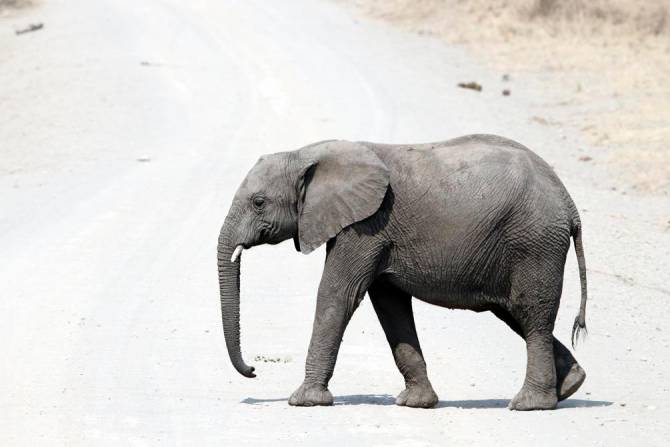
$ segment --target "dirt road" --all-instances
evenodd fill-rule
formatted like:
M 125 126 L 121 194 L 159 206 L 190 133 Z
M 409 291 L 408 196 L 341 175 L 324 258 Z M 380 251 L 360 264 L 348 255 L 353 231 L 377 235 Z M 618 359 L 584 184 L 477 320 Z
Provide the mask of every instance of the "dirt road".
M 590 150 L 568 131 L 540 125 L 532 118 L 542 91 L 501 81 L 501 73 L 486 72 L 459 50 L 358 18 L 336 5 L 325 1 L 209 1 L 54 0 L 0 19 L 0 445 L 432 445 L 666 445 L 670 434 L 670 310 L 670 207 L 667 197 L 622 195 L 596 160 L 580 161 Z M 337 400 L 333 408 L 291 408 L 285 401 L 301 381 L 324 251 L 306 257 L 294 251 L 291 243 L 246 252 L 242 276 L 242 349 L 259 376 L 252 381 L 236 374 L 227 358 L 220 323 L 215 254 L 217 233 L 235 189 L 258 156 L 328 138 L 398 142 L 438 141 L 470 132 L 500 133 L 529 145 L 555 167 L 581 209 L 590 289 L 587 317 L 590 338 L 575 353 L 589 375 L 582 389 L 554 412 L 514 413 L 504 408 L 522 384 L 526 353 L 522 341 L 494 317 L 415 304 L 416 319 L 433 384 L 442 401 L 435 410 L 415 410 L 392 405 L 403 385 L 371 306 L 365 299 L 348 328 L 330 389 Z M 567 342 L 579 299 L 577 266 L 570 252 L 556 336 Z M 16 36 L 13 30 L 35 22 L 45 23 L 41 30 Z M 457 88 L 455 84 L 474 80 L 484 85 L 482 93 Z M 500 95 L 511 86 L 512 96 Z

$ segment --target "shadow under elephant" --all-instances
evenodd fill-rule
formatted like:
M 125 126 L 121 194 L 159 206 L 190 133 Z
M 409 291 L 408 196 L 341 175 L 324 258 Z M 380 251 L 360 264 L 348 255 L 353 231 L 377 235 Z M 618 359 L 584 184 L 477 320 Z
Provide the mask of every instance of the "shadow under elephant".
M 388 394 L 356 394 L 350 395 L 335 396 L 334 400 L 334 406 L 350 406 L 365 405 L 388 406 L 395 405 L 396 398 Z M 434 408 L 484 409 L 507 409 L 510 399 L 472 399 L 470 400 L 441 400 L 436 404 Z M 580 408 L 605 407 L 612 405 L 614 402 L 603 400 L 579 399 L 568 399 L 558 404 L 557 409 Z M 251 405 L 258 405 L 266 403 L 282 402 L 286 402 L 289 398 L 273 398 L 263 399 L 249 397 L 241 401 L 241 403 Z

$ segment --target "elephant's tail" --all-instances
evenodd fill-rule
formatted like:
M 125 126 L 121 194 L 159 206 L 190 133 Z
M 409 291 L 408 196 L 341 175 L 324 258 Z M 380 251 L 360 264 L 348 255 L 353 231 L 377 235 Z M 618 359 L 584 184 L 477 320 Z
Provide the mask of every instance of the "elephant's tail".
M 575 318 L 573 326 L 571 339 L 573 348 L 574 348 L 582 332 L 584 337 L 587 333 L 585 316 L 587 297 L 587 280 L 585 262 L 582 240 L 581 224 L 578 217 L 575 221 L 571 230 L 571 236 L 573 237 L 574 245 L 578 263 L 581 288 L 581 300 L 579 313 Z

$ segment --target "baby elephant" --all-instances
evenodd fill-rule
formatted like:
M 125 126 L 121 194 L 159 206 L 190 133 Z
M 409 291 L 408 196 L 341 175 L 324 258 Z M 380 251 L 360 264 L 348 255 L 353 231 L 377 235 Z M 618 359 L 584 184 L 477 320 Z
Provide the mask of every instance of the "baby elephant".
M 345 328 L 367 291 L 406 385 L 395 401 L 399 405 L 428 408 L 439 402 L 429 380 L 413 317 L 411 297 L 446 308 L 492 312 L 525 340 L 527 348 L 527 367 L 524 385 L 508 406 L 515 410 L 554 409 L 559 401 L 572 395 L 585 380 L 585 373 L 567 348 L 552 335 L 561 293 L 566 255 L 573 237 L 580 272 L 581 306 L 572 331 L 572 342 L 585 329 L 586 275 L 578 211 L 565 188 L 548 164 L 522 144 L 494 135 L 472 135 L 438 143 L 410 145 L 391 145 L 333 140 L 316 143 L 295 151 L 262 156 L 245 178 L 235 196 L 218 238 L 218 262 L 223 329 L 231 363 L 243 376 L 254 377 L 254 368 L 246 365 L 240 351 L 239 298 L 240 257 L 242 250 L 261 244 L 276 244 L 292 237 L 297 250 L 307 254 L 326 242 L 327 256 L 318 292 L 316 312 L 303 383 L 288 399 L 291 406 L 331 405 L 334 399 L 328 388 Z

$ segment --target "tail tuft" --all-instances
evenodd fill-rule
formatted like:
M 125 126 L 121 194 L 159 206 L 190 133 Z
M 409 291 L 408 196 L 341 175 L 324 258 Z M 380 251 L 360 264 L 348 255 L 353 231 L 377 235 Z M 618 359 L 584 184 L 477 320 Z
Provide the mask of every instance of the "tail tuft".
M 577 346 L 576 345 L 580 338 L 580 335 L 584 340 L 588 334 L 588 331 L 586 326 L 585 321 L 580 321 L 581 315 L 578 315 L 574 321 L 572 332 L 571 341 L 573 349 Z

